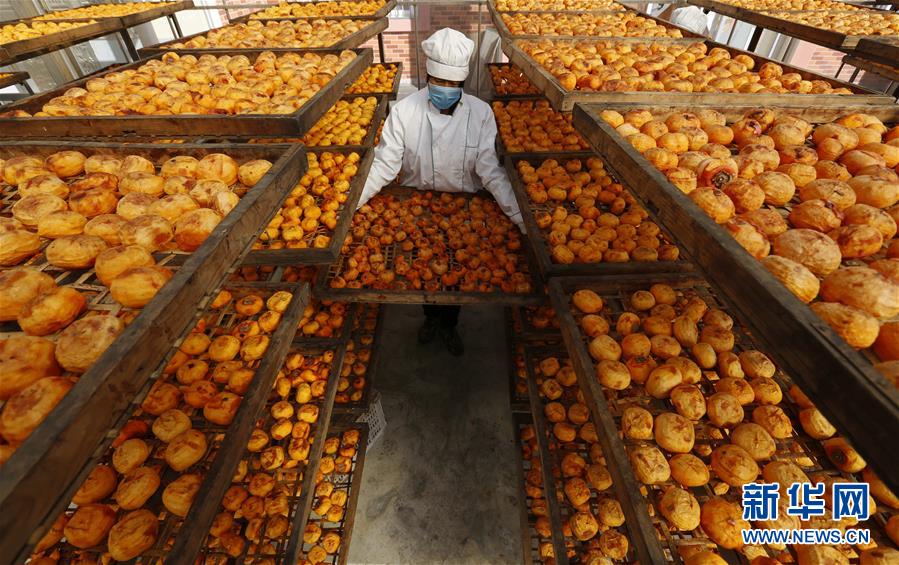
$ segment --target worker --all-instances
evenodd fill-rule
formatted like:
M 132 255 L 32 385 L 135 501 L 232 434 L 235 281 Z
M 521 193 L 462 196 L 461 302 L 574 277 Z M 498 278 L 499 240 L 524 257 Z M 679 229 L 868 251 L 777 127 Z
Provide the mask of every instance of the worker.
M 460 32 L 449 28 L 443 28 L 421 43 L 427 62 L 427 87 L 394 104 L 386 121 L 360 201 L 360 207 L 399 176 L 401 185 L 436 191 L 474 193 L 483 188 L 490 192 L 506 215 L 522 230 L 522 218 L 508 178 L 495 153 L 496 124 L 490 106 L 476 97 L 463 93 L 463 85 L 469 73 L 469 62 L 474 49 L 474 42 Z M 450 353 L 459 356 L 465 351 L 457 328 L 460 306 L 424 305 L 425 320 L 418 333 L 419 343 L 429 343 L 439 335 Z

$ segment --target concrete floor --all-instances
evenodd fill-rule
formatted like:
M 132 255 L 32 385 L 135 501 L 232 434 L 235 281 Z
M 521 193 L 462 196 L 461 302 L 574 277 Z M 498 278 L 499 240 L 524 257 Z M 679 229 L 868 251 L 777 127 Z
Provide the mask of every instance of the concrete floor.
M 387 306 L 380 362 L 374 386 L 380 391 L 387 424 L 386 432 L 367 454 L 349 557 L 351 564 L 501 564 L 522 562 L 516 478 L 517 451 L 512 434 L 502 308 L 477 306 L 463 307 L 459 328 L 467 350 L 461 359 L 449 355 L 439 340 L 424 346 L 417 344 L 416 332 L 423 319 L 420 306 Z

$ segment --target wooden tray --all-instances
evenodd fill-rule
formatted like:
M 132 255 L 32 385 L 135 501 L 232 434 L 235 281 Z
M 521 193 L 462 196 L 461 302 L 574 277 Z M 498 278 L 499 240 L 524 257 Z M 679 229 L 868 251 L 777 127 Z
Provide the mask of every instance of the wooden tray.
M 868 59 L 878 63 L 894 67 L 896 66 L 899 59 L 899 41 L 882 39 L 870 38 L 861 38 L 855 48 L 854 55 Z
M 331 288 L 329 281 L 342 270 L 344 258 L 342 257 L 328 267 L 320 269 L 315 285 L 315 295 L 322 299 L 352 302 L 366 302 L 412 304 L 473 304 L 484 303 L 514 305 L 536 304 L 540 302 L 543 291 L 542 283 L 534 267 L 531 255 L 527 248 L 526 236 L 521 251 L 522 259 L 519 265 L 527 268 L 526 274 L 531 276 L 532 294 L 510 294 L 497 291 L 491 292 L 463 292 L 456 287 L 448 288 L 442 287 L 438 291 L 418 290 L 381 290 L 370 288 Z M 406 187 L 386 187 L 381 194 L 390 194 L 402 199 L 412 194 L 417 189 Z M 413 252 L 409 253 L 401 251 L 395 242 L 386 251 L 388 262 L 392 264 L 394 258 L 401 255 L 411 258 Z M 471 198 L 473 194 L 459 193 L 453 195 Z M 492 198 L 484 192 L 485 197 Z
M 402 61 L 397 62 L 373 63 L 372 66 L 380 65 L 397 67 L 397 72 L 394 78 L 394 81 L 389 92 L 380 92 L 362 93 L 350 92 L 347 90 L 346 96 L 381 96 L 386 95 L 388 100 L 396 100 L 398 96 L 398 92 L 401 82 L 403 67 Z
M 255 115 L 249 114 L 228 116 L 210 115 L 148 116 L 96 116 L 29 118 L 0 118 L 0 130 L 21 137 L 152 135 L 174 137 L 263 135 L 301 136 L 341 97 L 346 86 L 352 83 L 372 60 L 372 49 L 356 49 L 357 56 L 305 104 L 293 114 L 275 115 Z M 70 88 L 83 86 L 91 77 L 86 77 L 57 89 L 30 97 L 4 107 L 3 111 L 20 110 L 36 112 L 47 102 Z M 251 57 L 257 56 L 265 50 L 221 51 L 218 55 L 241 54 Z M 118 68 L 119 71 L 137 68 L 147 63 L 146 59 Z M 314 51 L 322 55 L 326 51 Z
M 526 391 L 527 381 L 524 360 L 524 346 L 552 346 L 562 341 L 561 330 L 557 327 L 538 329 L 532 323 L 532 315 L 537 308 L 548 307 L 547 303 L 539 306 L 517 307 L 509 307 L 505 309 L 506 326 L 506 347 L 508 354 L 510 402 L 513 413 L 530 413 L 531 409 Z M 522 391 L 521 383 L 525 385 Z
M 591 289 L 604 299 L 603 315 L 614 321 L 625 309 L 633 291 L 646 290 L 654 283 L 666 283 L 684 296 L 701 298 L 711 307 L 728 311 L 728 305 L 718 298 L 704 280 L 675 275 L 650 279 L 636 277 L 614 280 L 596 277 L 569 278 L 552 281 L 550 293 L 561 319 L 566 343 L 579 378 L 596 384 L 596 391 L 609 413 L 610 433 L 621 447 L 643 445 L 649 443 L 621 437 L 621 415 L 626 407 L 636 405 L 643 407 L 655 416 L 663 412 L 674 412 L 670 402 L 651 397 L 641 386 L 633 382 L 625 390 L 617 391 L 601 387 L 595 376 L 594 362 L 588 351 L 589 338 L 583 335 L 570 298 L 576 290 Z M 789 438 L 776 440 L 777 454 L 770 459 L 792 461 L 807 458 L 813 462 L 813 466 L 801 465 L 807 474 L 821 472 L 834 476 L 841 476 L 826 456 L 821 444 L 807 435 L 798 424 L 798 408 L 787 393 L 793 382 L 783 372 L 777 371 L 772 379 L 782 389 L 783 399 L 778 405 L 788 414 L 793 425 L 793 433 Z M 661 544 L 670 561 L 681 563 L 680 549 L 695 545 L 704 547 L 714 544 L 700 528 L 689 532 L 671 531 L 658 510 L 660 495 L 676 481 L 670 480 L 660 485 L 641 485 L 642 496 L 655 508 L 651 518 L 654 528 L 642 531 L 649 535 L 648 543 Z M 753 336 L 736 317 L 732 331 L 735 337 L 734 352 L 759 349 Z M 703 445 L 710 449 L 728 443 L 728 439 L 713 439 L 706 431 L 707 419 L 696 421 L 696 447 Z M 701 502 L 717 496 L 709 483 L 701 487 L 688 489 Z M 873 527 L 872 538 L 882 537 L 883 519 L 875 518 L 872 511 L 872 519 L 864 525 Z M 713 383 L 705 373 L 698 385 L 707 397 L 715 392 Z M 732 551 L 719 548 L 724 558 L 733 563 L 744 562 L 743 557 Z M 732 488 L 722 496 L 735 503 L 740 504 L 740 490 Z M 744 421 L 751 421 L 750 411 L 759 404 L 753 403 L 744 407 Z M 690 452 L 703 459 L 708 467 L 708 455 L 695 448 Z M 624 459 L 625 472 L 632 472 L 630 461 Z M 621 340 L 613 326 L 610 334 Z
M 298 50 L 309 51 L 330 51 L 357 48 L 370 39 L 387 29 L 389 23 L 387 19 L 371 20 L 368 25 L 326 47 L 306 47 L 298 48 L 278 46 L 273 45 L 268 47 L 256 47 L 245 49 L 233 47 L 213 47 L 191 48 L 172 47 L 177 43 L 181 43 L 208 34 L 211 30 L 206 31 L 140 49 L 138 51 L 142 59 L 152 58 L 168 51 L 177 51 L 180 55 L 189 54 L 199 55 L 204 54 L 230 54 L 248 51 L 256 52 L 262 49 L 278 53 Z M 220 28 L 216 28 L 215 31 L 222 30 L 229 25 Z M 273 20 L 258 20 L 264 22 Z
M 545 159 L 555 159 L 562 163 L 571 159 L 566 153 L 549 153 L 537 159 L 510 156 L 505 159 L 505 167 L 510 180 L 540 269 L 545 279 L 557 276 L 584 275 L 590 274 L 607 275 L 644 273 L 648 275 L 661 272 L 680 272 L 693 270 L 691 264 L 682 257 L 675 261 L 666 261 L 646 262 L 630 261 L 623 263 L 614 263 L 610 262 L 559 264 L 552 259 L 551 249 L 547 239 L 548 231 L 539 228 L 535 218 L 538 212 L 551 212 L 557 206 L 562 206 L 570 213 L 578 213 L 573 203 L 567 201 L 558 203 L 551 202 L 541 205 L 535 204 L 528 195 L 526 188 L 517 170 L 516 164 L 524 159 L 536 167 Z M 672 239 L 666 230 L 662 229 L 663 238 L 670 244 Z M 653 214 L 649 217 L 662 227 Z M 626 184 L 624 189 L 632 193 Z
M 354 416 L 360 415 L 368 410 L 371 402 L 373 384 L 376 376 L 381 355 L 381 346 L 385 330 L 383 321 L 385 314 L 384 309 L 376 304 L 356 304 L 352 321 L 350 334 L 347 338 L 347 348 L 351 342 L 356 348 L 361 346 L 371 351 L 369 360 L 366 364 L 365 381 L 361 399 L 357 401 L 343 402 L 339 397 L 335 401 L 334 412 L 335 416 L 349 415 Z M 375 326 L 373 330 L 366 329 L 364 325 L 367 317 L 373 314 L 375 318 Z M 371 338 L 372 342 L 369 346 L 362 346 L 361 340 L 365 338 Z M 347 353 L 351 352 L 348 348 Z
M 707 38 L 699 34 L 665 20 L 654 17 L 640 10 L 624 5 L 624 10 L 612 10 L 601 12 L 588 11 L 566 12 L 547 12 L 519 11 L 497 12 L 492 0 L 487 5 L 494 25 L 501 38 L 506 40 L 519 39 L 547 39 L 566 38 L 589 39 L 600 38 L 614 40 L 622 39 L 622 37 L 610 35 L 591 35 L 581 36 L 559 35 L 530 35 L 526 34 L 518 35 L 512 34 L 502 17 L 504 15 L 533 15 L 542 14 L 577 15 L 622 14 L 633 13 L 646 19 L 654 21 L 666 28 L 680 30 L 683 38 L 642 37 L 644 39 L 688 40 L 692 38 Z M 631 37 L 640 37 L 642 36 L 627 36 Z
M 27 59 L 64 48 L 119 31 L 121 27 L 115 19 L 96 19 L 96 22 L 55 33 L 33 38 L 7 43 L 0 46 L 0 67 L 6 66 Z M 33 20 L 22 20 L 25 24 Z
M 270 265 L 321 264 L 327 264 L 336 260 L 350 226 L 374 157 L 374 151 L 370 149 L 362 149 L 357 173 L 351 181 L 347 200 L 341 207 L 338 213 L 338 223 L 331 235 L 330 243 L 327 248 L 283 249 L 265 249 L 251 250 L 244 259 L 243 265 Z M 319 154 L 326 152 L 334 152 L 347 154 L 353 152 L 353 148 L 319 148 L 310 151 Z
M 125 410 L 134 396 L 146 383 L 155 367 L 159 352 L 186 328 L 193 318 L 196 304 L 225 277 L 229 269 L 242 255 L 304 172 L 306 161 L 303 147 L 270 146 L 118 145 L 69 142 L 43 145 L 23 143 L 9 144 L 0 149 L 0 154 L 11 155 L 24 151 L 49 154 L 67 147 L 91 153 L 118 149 L 131 153 L 143 153 L 151 157 L 174 151 L 180 154 L 204 154 L 224 151 L 236 156 L 271 159 L 275 165 L 252 191 L 247 193 L 198 250 L 189 255 L 169 282 L 144 309 L 56 407 L 52 413 L 29 437 L 3 467 L 0 482 L 0 562 L 11 562 L 13 555 L 23 548 L 19 544 L 30 537 L 48 517 L 52 508 L 44 493 L 60 488 L 59 477 L 72 476 L 90 458 L 96 446 Z
M 233 305 L 239 296 L 258 294 L 265 298 L 278 291 L 287 291 L 293 294 L 292 302 L 283 313 L 277 328 L 270 336 L 271 342 L 263 357 L 253 367 L 254 377 L 241 402 L 238 411 L 230 424 L 226 426 L 211 423 L 199 414 L 197 409 L 188 410 L 182 403 L 179 407 L 192 416 L 193 428 L 203 432 L 209 446 L 202 460 L 183 472 L 175 472 L 165 468 L 161 472 L 162 488 L 181 475 L 194 471 L 202 471 L 203 479 L 196 500 L 220 499 L 230 484 L 230 480 L 261 410 L 265 405 L 288 350 L 291 336 L 296 330 L 296 322 L 310 296 L 308 284 L 301 283 L 248 287 L 226 284 L 222 286 L 235 294 L 232 302 L 222 309 L 210 312 L 208 304 L 200 308 L 199 318 L 205 320 L 213 316 L 213 322 L 207 326 L 206 335 L 215 336 L 217 329 L 229 330 L 240 323 L 233 310 Z M 204 538 L 214 516 L 204 504 L 193 504 L 183 519 L 166 511 L 157 496 L 147 502 L 145 506 L 161 518 L 159 526 L 160 535 L 153 547 L 141 554 L 143 558 L 164 558 L 167 563 L 190 564 Z M 128 412 L 121 418 L 120 425 L 132 417 L 149 423 L 154 417 L 141 412 L 141 402 L 152 385 L 158 382 L 176 383 L 175 375 L 161 374 L 167 363 L 178 349 L 181 339 L 176 339 L 164 352 L 159 354 L 154 379 L 146 384 L 145 389 L 135 396 Z M 72 483 L 77 488 L 97 463 L 109 463 L 114 450 L 109 444 L 115 435 L 110 433 L 97 451 L 97 455 Z M 75 551 L 98 557 L 105 551 L 102 545 L 84 550 L 59 542 L 56 546 L 65 557 Z M 165 448 L 164 443 L 151 435 L 143 437 L 153 454 Z M 69 498 L 65 498 L 62 507 L 68 506 Z
M 331 473 L 334 478 L 335 490 L 343 490 L 348 493 L 346 509 L 342 520 L 336 523 L 329 522 L 323 519 L 318 521 L 321 525 L 322 535 L 332 532 L 339 534 L 342 542 L 335 553 L 328 556 L 321 564 L 326 565 L 347 565 L 352 536 L 355 523 L 358 500 L 362 484 L 362 477 L 369 433 L 369 428 L 366 423 L 355 423 L 349 424 L 336 424 L 330 428 L 336 435 L 348 429 L 356 429 L 360 431 L 359 447 L 356 452 L 350 472 L 345 474 Z M 303 543 L 303 553 L 307 553 L 313 546 Z
M 303 544 L 302 537 L 309 515 L 314 496 L 313 482 L 323 453 L 324 442 L 329 432 L 332 422 L 331 416 L 340 368 L 343 361 L 345 346 L 334 351 L 334 358 L 330 366 L 325 396 L 314 403 L 320 406 L 318 421 L 312 425 L 313 441 L 310 451 L 308 462 L 302 470 L 302 477 L 280 482 L 291 487 L 293 495 L 289 497 L 291 513 L 287 516 L 291 523 L 287 531 L 277 541 L 278 554 L 274 557 L 280 565 L 296 564 Z M 188 562 L 192 564 L 197 557 L 217 557 L 222 555 L 222 551 L 208 547 L 208 533 L 211 518 L 206 528 L 195 528 L 202 546 L 187 556 Z M 220 511 L 222 496 L 208 500 L 201 506 L 212 519 Z M 239 460 L 245 458 L 251 458 L 245 448 L 245 443 L 240 446 L 238 460 L 229 472 L 223 472 L 225 482 L 229 485 Z M 267 429 L 275 422 L 268 409 L 260 419 L 264 420 L 263 428 Z M 245 544 L 243 555 L 238 558 L 236 562 L 244 563 L 249 555 L 249 544 Z M 304 355 L 319 355 L 325 350 L 300 349 Z M 264 404 L 268 408 L 281 397 L 276 396 Z M 294 404 L 293 397 L 289 396 L 286 400 Z M 290 351 L 298 351 L 297 347 L 291 346 Z M 360 437 L 360 446 L 364 445 Z
M 888 471 L 899 467 L 899 454 L 880 448 L 891 439 L 889 430 L 899 429 L 899 393 L 871 364 L 865 356 L 849 347 L 833 330 L 781 284 L 724 230 L 694 204 L 600 118 L 599 113 L 608 106 L 578 105 L 574 118 L 578 129 L 586 135 L 595 149 L 605 157 L 620 178 L 630 186 L 645 205 L 658 211 L 659 218 L 691 255 L 694 263 L 716 290 L 729 299 L 733 309 L 781 366 L 793 376 L 831 422 L 841 430 L 886 480 L 892 480 L 891 488 L 899 490 L 899 476 Z M 833 117 L 857 111 L 873 113 L 881 118 L 897 117 L 896 106 L 886 106 L 881 108 L 796 108 L 795 113 L 807 120 L 829 121 Z M 748 107 L 731 106 L 720 108 L 731 115 L 741 115 Z M 867 415 L 864 426 L 857 420 L 859 412 Z
M 366 15 L 340 16 L 331 16 L 327 19 L 345 19 L 368 20 L 373 20 L 387 18 L 389 13 L 396 7 L 397 0 L 387 0 L 386 4 L 377 10 L 374 14 Z M 233 22 L 238 23 L 250 19 L 265 21 L 278 20 L 315 19 L 321 19 L 323 16 L 305 16 L 281 18 L 267 18 L 259 17 L 258 12 L 234 19 Z M 324 3 L 326 2 L 311 2 L 313 4 Z
M 276 144 L 293 143 L 303 143 L 308 150 L 333 151 L 355 151 L 361 154 L 377 145 L 374 142 L 378 132 L 378 126 L 370 127 L 362 143 L 358 145 L 312 145 L 304 142 L 305 137 L 288 137 L 290 138 L 262 136 L 250 137 L 207 138 L 195 141 L 199 143 L 242 143 L 261 144 L 272 143 Z M 372 118 L 372 124 L 381 124 L 386 117 L 388 108 L 387 95 L 383 94 L 345 94 L 340 100 L 351 100 L 356 98 L 377 97 L 378 101 L 375 113 Z M 315 123 L 307 133 L 319 123 Z M 326 111 L 322 118 L 328 113 Z M 332 106 L 329 111 L 335 107 Z
M 0 72 L 0 74 L 5 74 L 10 76 L 0 77 L 0 88 L 4 88 L 10 86 L 23 83 L 29 79 L 30 77 L 29 73 L 25 72 Z
M 237 465 L 244 454 L 245 446 L 257 420 L 261 417 L 270 395 L 275 380 L 278 375 L 290 347 L 292 337 L 296 332 L 297 321 L 310 297 L 309 286 L 301 282 L 300 290 L 294 293 L 294 298 L 282 317 L 276 332 L 272 335 L 270 347 L 262 361 L 233 421 L 223 443 L 197 495 L 196 500 L 220 500 L 229 486 Z M 166 558 L 166 563 L 191 565 L 219 508 L 208 504 L 194 504 L 182 523 L 189 526 L 181 528 Z
M 488 97 L 490 101 L 521 100 L 535 100 L 543 98 L 542 94 L 532 85 L 533 93 L 515 94 L 498 94 L 497 85 L 491 72 L 490 91 Z M 491 68 L 510 67 L 516 67 L 510 63 L 487 63 L 488 74 Z
M 850 50 L 855 47 L 861 38 L 867 36 L 857 35 L 852 35 L 815 27 L 779 18 L 773 14 L 766 14 L 745 8 L 730 5 L 714 0 L 690 0 L 693 4 L 748 23 L 812 43 L 843 51 Z M 783 10 L 785 15 L 804 11 L 790 10 Z M 764 10 L 768 12 L 776 12 L 773 10 Z
M 171 15 L 179 11 L 192 9 L 195 6 L 193 0 L 175 0 L 169 5 L 164 5 L 155 7 L 139 12 L 123 16 L 109 17 L 95 17 L 90 19 L 105 20 L 111 20 L 117 22 L 121 28 L 126 28 L 133 27 L 156 19 L 162 17 Z M 72 19 L 62 18 L 60 19 L 47 19 L 42 21 L 70 21 Z M 88 7 L 86 6 L 77 6 L 80 7 Z
M 611 7 L 603 9 L 591 10 L 542 10 L 520 11 L 517 13 L 557 14 L 585 13 L 592 14 L 602 14 L 622 11 L 626 9 L 624 3 L 616 3 L 618 7 Z M 495 3 L 495 0 L 487 0 L 488 11 L 492 13 L 512 13 L 509 12 L 498 10 Z
M 554 108 L 561 111 L 571 111 L 576 103 L 619 103 L 626 97 L 626 101 L 641 104 L 653 104 L 662 97 L 670 104 L 698 104 L 726 106 L 731 104 L 742 105 L 774 105 L 807 104 L 811 106 L 844 106 L 848 104 L 859 105 L 867 104 L 874 105 L 892 103 L 892 98 L 832 78 L 819 75 L 777 62 L 787 72 L 797 72 L 806 80 L 823 80 L 833 85 L 850 89 L 854 95 L 820 94 L 772 94 L 716 93 L 656 92 L 589 92 L 564 89 L 556 78 L 521 49 L 518 40 L 511 41 L 503 40 L 502 47 L 504 52 L 514 64 L 518 65 L 537 87 L 542 90 Z M 773 61 L 769 59 L 705 39 L 707 46 L 724 48 L 733 54 L 744 54 L 750 56 L 758 63 Z M 637 38 L 635 42 L 652 43 L 671 43 L 671 40 L 649 40 Z
M 613 485 L 606 492 L 612 493 L 620 505 L 626 519 L 625 523 L 616 529 L 625 531 L 629 542 L 627 556 L 623 561 L 629 563 L 663 563 L 661 548 L 652 543 L 654 531 L 646 515 L 640 515 L 645 511 L 644 500 L 633 474 L 619 463 L 616 441 L 617 434 L 609 433 L 605 427 L 603 407 L 590 401 L 594 392 L 585 387 L 599 385 L 594 373 L 585 378 L 578 374 L 578 386 L 565 387 L 562 396 L 556 400 L 567 408 L 580 400 L 577 394 L 578 388 L 590 410 L 592 422 L 596 430 L 607 468 L 613 479 Z M 569 563 L 565 550 L 568 539 L 578 542 L 563 533 L 562 522 L 567 522 L 572 514 L 573 507 L 554 495 L 558 490 L 561 494 L 563 481 L 554 477 L 553 468 L 561 468 L 562 453 L 577 453 L 590 462 L 589 445 L 578 437 L 574 442 L 560 443 L 553 435 L 545 414 L 546 398 L 541 395 L 537 380 L 536 366 L 542 358 L 553 356 L 561 362 L 570 356 L 561 344 L 550 347 L 525 347 L 525 361 L 528 378 L 528 393 L 540 455 L 547 499 L 555 554 L 565 556 L 564 560 L 557 557 L 557 563 Z M 591 497 L 589 503 L 594 514 L 598 514 L 592 504 L 596 501 Z M 591 492 L 597 490 L 591 486 Z

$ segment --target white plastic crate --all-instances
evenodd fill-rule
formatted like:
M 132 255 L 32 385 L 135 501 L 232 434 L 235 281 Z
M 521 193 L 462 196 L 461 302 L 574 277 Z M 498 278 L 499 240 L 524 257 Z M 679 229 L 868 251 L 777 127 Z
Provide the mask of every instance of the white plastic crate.
M 368 410 L 359 416 L 356 421 L 368 424 L 369 430 L 366 452 L 378 441 L 385 431 L 387 423 L 383 410 L 381 402 L 381 394 L 376 390 L 371 390 L 372 397 L 369 406 Z

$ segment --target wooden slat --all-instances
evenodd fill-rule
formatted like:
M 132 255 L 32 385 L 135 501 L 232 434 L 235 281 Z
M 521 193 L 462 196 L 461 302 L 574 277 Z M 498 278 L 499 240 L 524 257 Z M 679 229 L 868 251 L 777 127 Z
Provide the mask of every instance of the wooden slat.
M 668 21 L 654 17 L 643 11 L 625 5 L 623 10 L 613 10 L 602 12 L 579 11 L 575 12 L 530 12 L 518 11 L 498 12 L 491 0 L 488 4 L 488 9 L 495 27 L 501 38 L 506 39 L 529 39 L 533 40 L 542 39 L 598 39 L 611 40 L 632 39 L 639 36 L 631 36 L 623 37 L 610 35 L 594 34 L 584 36 L 548 35 L 517 35 L 512 33 L 503 19 L 503 15 L 513 16 L 519 14 L 525 15 L 540 14 L 558 14 L 564 16 L 591 15 L 635 14 L 648 20 L 654 21 L 666 28 L 680 30 L 683 38 L 649 36 L 640 38 L 647 40 L 663 39 L 672 40 L 707 39 L 705 35 L 698 34 L 688 29 Z
M 599 117 L 599 112 L 607 107 L 578 105 L 575 109 L 574 123 L 622 180 L 631 186 L 636 196 L 659 217 L 711 283 L 732 305 L 734 309 L 776 359 L 797 381 L 826 417 L 839 428 L 892 489 L 899 491 L 899 452 L 881 448 L 894 442 L 895 430 L 899 429 L 899 392 L 858 352 L 849 347 L 830 327 L 784 287 L 756 260 L 682 192 L 677 189 Z M 841 115 L 851 110 L 834 108 L 832 115 Z M 824 113 L 828 109 L 812 108 L 807 113 Z M 895 105 L 880 112 L 897 112 Z
M 310 451 L 308 462 L 304 470 L 300 498 L 290 529 L 290 537 L 283 565 L 289 565 L 298 563 L 303 547 L 303 535 L 314 499 L 314 493 L 315 479 L 323 453 L 324 443 L 330 427 L 334 405 L 341 369 L 346 351 L 346 339 L 349 334 L 346 328 L 341 344 L 334 354 L 334 359 L 330 369 L 314 438 Z M 365 449 L 361 443 L 359 449 Z
M 342 95 L 346 87 L 353 82 L 371 62 L 373 57 L 371 49 L 356 49 L 357 56 L 299 109 L 294 114 L 274 115 L 228 115 L 128 116 L 94 116 L 30 118 L 0 118 L 0 131 L 14 137 L 57 137 L 145 135 L 175 137 L 220 136 L 235 137 L 251 135 L 263 135 L 289 137 L 304 135 Z M 33 113 L 39 111 L 44 104 L 70 88 L 83 86 L 91 77 L 85 77 L 54 90 L 33 96 L 4 107 L 3 112 L 22 109 Z M 266 50 L 224 51 L 218 55 L 242 54 L 252 58 Z M 147 63 L 146 59 L 119 68 L 118 71 L 135 69 Z M 328 51 L 313 51 L 320 56 Z M 292 50 L 301 53 L 309 50 Z
M 192 254 L 140 314 L 82 377 L 72 390 L 0 469 L 0 563 L 10 563 L 24 548 L 37 542 L 40 534 L 70 499 L 77 486 L 65 482 L 83 468 L 108 430 L 114 425 L 158 365 L 159 355 L 190 325 L 197 303 L 223 280 L 230 268 L 245 252 L 306 169 L 305 149 L 298 145 L 287 148 L 248 146 L 246 151 L 256 154 L 278 151 L 282 154 L 256 190 L 249 191 L 196 252 Z M 186 151 L 192 148 L 214 151 L 216 146 L 149 146 L 153 149 Z M 134 144 L 122 146 L 125 150 L 139 151 L 148 147 Z M 236 154 L 241 148 L 230 146 L 217 149 Z
M 722 93 L 708 92 L 693 93 L 681 92 L 603 92 L 571 91 L 564 89 L 556 78 L 521 49 L 518 40 L 503 40 L 502 47 L 511 62 L 519 66 L 538 89 L 542 91 L 555 110 L 571 111 L 575 104 L 612 104 L 624 101 L 645 104 L 657 103 L 661 96 L 669 103 L 718 106 L 737 105 L 789 105 L 806 104 L 812 106 L 840 107 L 850 103 L 857 105 L 866 104 L 877 105 L 893 103 L 891 98 L 848 83 L 776 62 L 786 72 L 796 72 L 808 80 L 823 80 L 834 86 L 847 88 L 855 93 L 851 95 L 823 94 Z M 742 54 L 752 57 L 758 65 L 772 60 L 709 40 L 704 40 L 705 45 L 727 49 L 733 55 Z M 651 42 L 641 38 L 630 38 L 632 42 Z M 654 40 L 650 43 L 670 43 L 670 40 Z
M 198 56 L 204 54 L 211 54 L 215 55 L 234 52 L 268 50 L 277 54 L 287 52 L 295 51 L 299 49 L 305 51 L 330 51 L 357 48 L 373 37 L 387 29 L 389 23 L 387 19 L 373 20 L 367 25 L 346 37 L 339 39 L 332 44 L 324 47 L 254 47 L 245 49 L 236 47 L 210 47 L 190 48 L 174 47 L 174 44 L 183 43 L 197 37 L 205 36 L 212 31 L 218 31 L 225 28 L 218 28 L 197 33 L 193 35 L 172 40 L 137 50 L 142 59 L 152 58 L 169 51 L 176 51 L 179 55 L 192 54 Z M 264 25 L 265 20 L 260 20 Z
M 255 372 L 253 379 L 242 399 L 237 413 L 229 428 L 226 438 L 211 465 L 195 498 L 198 501 L 220 501 L 229 487 L 237 466 L 243 456 L 255 423 L 262 413 L 273 387 L 274 382 L 290 349 L 292 339 L 297 330 L 297 324 L 310 297 L 310 290 L 307 284 L 301 283 L 293 289 L 293 299 L 282 315 L 276 331 L 272 334 L 269 347 Z M 165 560 L 168 565 L 192 565 L 207 536 L 210 527 L 219 509 L 217 504 L 200 503 L 192 505 Z
M 549 432 L 544 415 L 544 411 L 533 375 L 533 367 L 529 358 L 526 354 L 524 359 L 528 369 L 528 387 L 529 401 L 537 443 L 543 481 L 544 497 L 546 501 L 552 533 L 552 543 L 556 565 L 569 565 L 556 487 L 553 473 L 552 459 L 550 455 L 547 436 Z
M 337 565 L 347 565 L 349 561 L 349 553 L 358 505 L 358 501 L 362 484 L 362 479 L 369 435 L 370 431 L 368 425 L 364 423 L 353 423 L 350 429 L 355 428 L 361 430 L 355 461 L 351 473 L 350 491 L 349 500 L 346 507 L 342 536 Z

